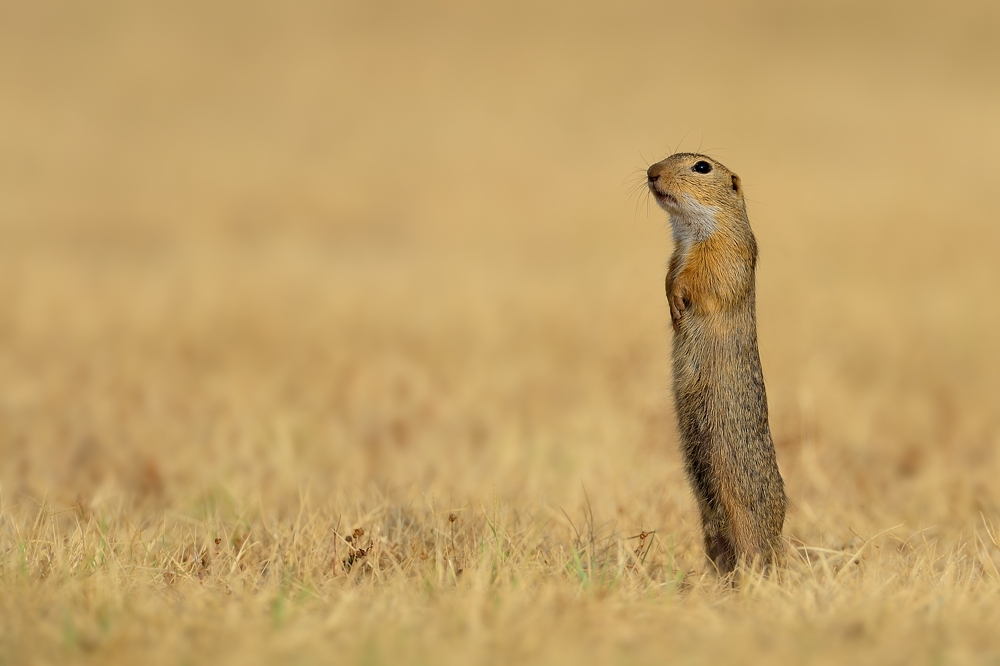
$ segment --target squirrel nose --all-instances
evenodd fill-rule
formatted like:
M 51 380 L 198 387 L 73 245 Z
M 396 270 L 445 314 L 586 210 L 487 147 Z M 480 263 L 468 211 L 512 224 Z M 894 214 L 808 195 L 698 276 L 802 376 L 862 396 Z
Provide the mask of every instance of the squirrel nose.
M 656 181 L 658 177 L 658 174 L 653 175 L 655 174 L 652 173 L 652 169 L 651 169 L 647 171 L 647 180 L 650 184 Z

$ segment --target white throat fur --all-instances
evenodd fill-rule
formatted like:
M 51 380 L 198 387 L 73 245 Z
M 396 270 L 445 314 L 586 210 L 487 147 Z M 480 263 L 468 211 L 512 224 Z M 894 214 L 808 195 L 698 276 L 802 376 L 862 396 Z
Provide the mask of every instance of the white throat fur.
M 720 210 L 716 207 L 705 206 L 689 195 L 683 194 L 678 202 L 666 209 L 670 216 L 673 239 L 677 246 L 682 248 L 685 254 L 692 244 L 703 241 L 715 232 L 718 225 L 714 214 Z

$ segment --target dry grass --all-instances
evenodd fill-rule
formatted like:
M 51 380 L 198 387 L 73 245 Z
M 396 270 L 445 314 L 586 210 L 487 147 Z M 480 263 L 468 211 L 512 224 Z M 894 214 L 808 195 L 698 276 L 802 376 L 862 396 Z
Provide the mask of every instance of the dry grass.
M 1000 11 L 995 3 L 781 5 L 546 4 L 284 5 L 0 4 L 0 663 L 538 663 L 583 662 L 996 663 L 1000 656 L 1000 414 L 997 180 L 1000 175 Z M 661 279 L 670 249 L 664 216 L 628 192 L 628 175 L 678 146 L 710 150 L 743 177 L 762 254 L 758 288 L 761 348 L 779 460 L 791 500 L 786 572 L 732 589 L 709 573 L 701 555 L 696 512 L 679 465 L 669 393 L 669 332 Z

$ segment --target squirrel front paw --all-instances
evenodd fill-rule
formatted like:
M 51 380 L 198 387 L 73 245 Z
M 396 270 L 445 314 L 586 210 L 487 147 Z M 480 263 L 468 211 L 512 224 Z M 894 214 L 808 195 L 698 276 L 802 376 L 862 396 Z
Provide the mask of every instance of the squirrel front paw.
M 686 293 L 678 289 L 674 289 L 668 299 L 673 329 L 676 331 L 679 327 L 681 319 L 689 303 Z

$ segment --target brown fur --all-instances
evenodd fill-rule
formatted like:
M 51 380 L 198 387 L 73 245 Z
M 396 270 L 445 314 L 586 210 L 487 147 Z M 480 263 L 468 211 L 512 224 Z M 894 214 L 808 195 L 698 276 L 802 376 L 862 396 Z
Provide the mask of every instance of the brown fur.
M 707 555 L 721 573 L 729 573 L 741 563 L 767 566 L 781 557 L 781 534 L 786 508 L 786 498 L 769 429 L 766 394 L 757 345 L 755 309 L 755 274 L 757 246 L 747 218 L 740 179 L 721 164 L 701 154 L 676 154 L 648 168 L 648 185 L 659 203 L 670 215 L 676 244 L 665 281 L 674 332 L 673 355 L 674 394 L 684 461 L 700 509 Z M 712 170 L 705 175 L 692 169 L 700 160 L 708 163 Z

